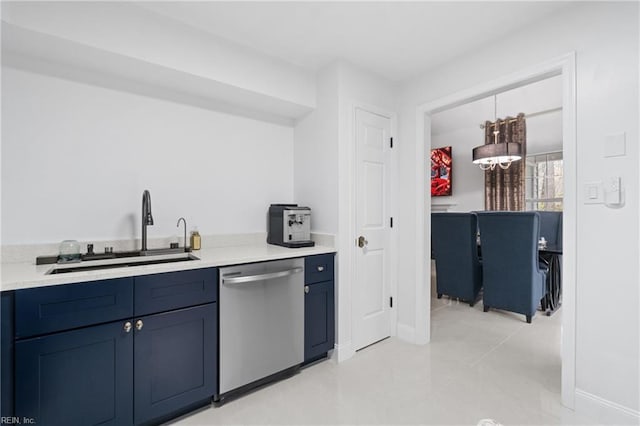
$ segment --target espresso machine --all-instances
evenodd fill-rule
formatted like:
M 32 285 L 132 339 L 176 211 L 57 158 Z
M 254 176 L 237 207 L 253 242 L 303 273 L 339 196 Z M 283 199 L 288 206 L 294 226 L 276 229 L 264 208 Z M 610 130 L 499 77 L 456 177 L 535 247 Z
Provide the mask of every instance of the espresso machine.
M 307 247 L 311 247 L 315 245 L 310 236 L 311 209 L 307 207 L 301 207 L 296 204 L 271 204 L 269 208 L 268 219 L 268 232 L 267 243 L 292 248 Z

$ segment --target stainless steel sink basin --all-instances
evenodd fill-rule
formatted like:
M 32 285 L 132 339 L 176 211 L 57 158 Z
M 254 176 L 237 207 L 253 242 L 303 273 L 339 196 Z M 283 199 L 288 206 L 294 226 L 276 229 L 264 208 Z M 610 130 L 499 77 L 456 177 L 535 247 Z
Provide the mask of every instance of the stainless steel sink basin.
M 183 251 L 178 253 L 163 249 L 157 250 L 148 250 L 144 252 L 129 252 L 124 256 L 120 254 L 114 258 L 95 260 L 84 260 L 79 262 L 64 264 L 58 263 L 45 273 L 46 275 L 97 270 L 118 268 L 147 265 L 151 265 L 169 263 L 198 260 L 199 258 L 189 253 Z

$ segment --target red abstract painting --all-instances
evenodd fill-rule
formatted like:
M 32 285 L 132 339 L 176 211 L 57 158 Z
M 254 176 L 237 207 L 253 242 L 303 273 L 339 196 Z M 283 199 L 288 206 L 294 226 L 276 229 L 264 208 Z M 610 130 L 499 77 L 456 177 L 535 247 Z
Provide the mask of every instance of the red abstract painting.
M 431 149 L 431 196 L 450 196 L 452 193 L 452 182 L 451 178 L 452 166 L 452 146 L 447 147 Z

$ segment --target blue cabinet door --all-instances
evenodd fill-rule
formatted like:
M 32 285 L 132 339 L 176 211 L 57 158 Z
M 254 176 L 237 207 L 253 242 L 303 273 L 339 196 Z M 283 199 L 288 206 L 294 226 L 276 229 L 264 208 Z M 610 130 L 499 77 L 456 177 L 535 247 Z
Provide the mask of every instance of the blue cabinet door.
M 334 311 L 334 283 L 332 280 L 313 284 L 307 286 L 309 290 L 305 294 L 305 363 L 325 355 L 329 349 L 333 349 L 334 345 L 335 322 Z
M 34 424 L 47 425 L 126 425 L 132 423 L 132 382 L 133 332 L 127 333 L 124 329 L 125 320 L 15 342 L 15 416 L 33 419 Z
M 139 318 L 143 326 L 135 332 L 135 350 L 134 354 L 135 388 L 135 424 L 142 423 L 168 415 L 186 407 L 212 397 L 216 393 L 217 379 L 217 303 L 209 304 Z

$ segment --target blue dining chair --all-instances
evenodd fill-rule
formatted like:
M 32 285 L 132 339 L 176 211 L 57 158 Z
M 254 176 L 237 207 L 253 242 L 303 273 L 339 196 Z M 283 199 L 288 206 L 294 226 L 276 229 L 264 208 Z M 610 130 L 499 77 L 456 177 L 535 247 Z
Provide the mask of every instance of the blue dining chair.
M 482 265 L 478 256 L 477 235 L 477 216 L 472 213 L 432 213 L 431 219 L 432 237 L 432 250 L 436 265 L 437 298 L 441 298 L 443 294 L 453 298 L 457 298 L 466 302 L 473 306 L 477 300 L 482 284 Z
M 525 314 L 527 323 L 530 323 L 546 290 L 546 268 L 539 263 L 538 250 L 538 243 L 540 232 L 540 215 L 536 212 L 477 212 L 479 224 L 483 267 L 483 303 L 485 312 L 492 308 Z
M 552 211 L 538 211 L 540 218 L 540 238 L 544 237 L 549 246 L 562 250 L 562 212 Z

